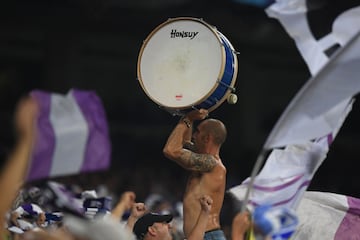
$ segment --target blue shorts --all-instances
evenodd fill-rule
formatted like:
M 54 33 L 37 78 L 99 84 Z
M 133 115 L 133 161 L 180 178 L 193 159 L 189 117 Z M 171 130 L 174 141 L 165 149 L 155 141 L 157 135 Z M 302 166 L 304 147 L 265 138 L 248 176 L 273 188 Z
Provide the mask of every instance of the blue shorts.
M 205 240 L 226 240 L 225 235 L 223 231 L 219 229 L 214 229 L 216 230 L 212 230 L 205 232 L 204 239 Z

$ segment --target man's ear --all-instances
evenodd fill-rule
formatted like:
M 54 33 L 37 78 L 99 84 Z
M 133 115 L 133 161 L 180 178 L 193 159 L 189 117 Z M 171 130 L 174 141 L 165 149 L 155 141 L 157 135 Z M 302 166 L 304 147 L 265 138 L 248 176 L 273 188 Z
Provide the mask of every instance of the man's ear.
M 206 134 L 204 137 L 204 142 L 207 143 L 211 141 L 212 141 L 212 135 L 210 134 Z
M 156 228 L 153 226 L 149 226 L 148 229 L 148 233 L 153 236 L 156 236 Z

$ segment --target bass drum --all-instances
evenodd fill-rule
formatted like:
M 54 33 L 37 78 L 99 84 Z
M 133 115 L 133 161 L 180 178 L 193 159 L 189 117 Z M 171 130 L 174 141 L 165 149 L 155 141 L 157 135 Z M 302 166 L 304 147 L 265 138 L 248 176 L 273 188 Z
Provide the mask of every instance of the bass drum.
M 198 109 L 202 108 L 206 109 L 210 112 L 217 108 L 227 99 L 229 103 L 236 103 L 236 98 L 234 85 L 237 77 L 238 63 L 236 53 L 232 45 L 227 38 L 214 27 L 208 24 L 201 19 L 187 17 L 171 18 L 160 25 L 150 33 L 143 43 L 138 57 L 137 70 L 137 76 L 143 90 L 151 100 L 169 112 L 175 115 L 182 115 L 192 109 Z

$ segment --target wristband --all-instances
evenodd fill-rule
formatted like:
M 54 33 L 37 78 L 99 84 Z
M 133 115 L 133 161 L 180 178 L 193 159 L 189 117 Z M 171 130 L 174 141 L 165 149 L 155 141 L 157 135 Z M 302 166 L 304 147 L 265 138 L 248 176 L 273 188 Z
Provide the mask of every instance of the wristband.
M 184 117 L 183 116 L 182 121 L 188 128 L 191 128 L 191 124 L 192 124 L 190 120 L 188 119 L 190 118 Z

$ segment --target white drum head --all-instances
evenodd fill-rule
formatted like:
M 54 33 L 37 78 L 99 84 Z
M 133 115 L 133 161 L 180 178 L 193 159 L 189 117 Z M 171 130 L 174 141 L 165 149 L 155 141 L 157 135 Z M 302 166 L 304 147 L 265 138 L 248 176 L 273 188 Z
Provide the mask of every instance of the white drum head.
M 140 52 L 138 63 L 138 77 L 142 87 L 147 95 L 156 103 L 167 108 L 182 109 L 195 105 L 208 97 L 217 84 L 224 67 L 225 52 L 215 28 L 198 19 L 188 18 L 180 18 L 169 20 L 158 27 L 151 33 L 145 41 Z

